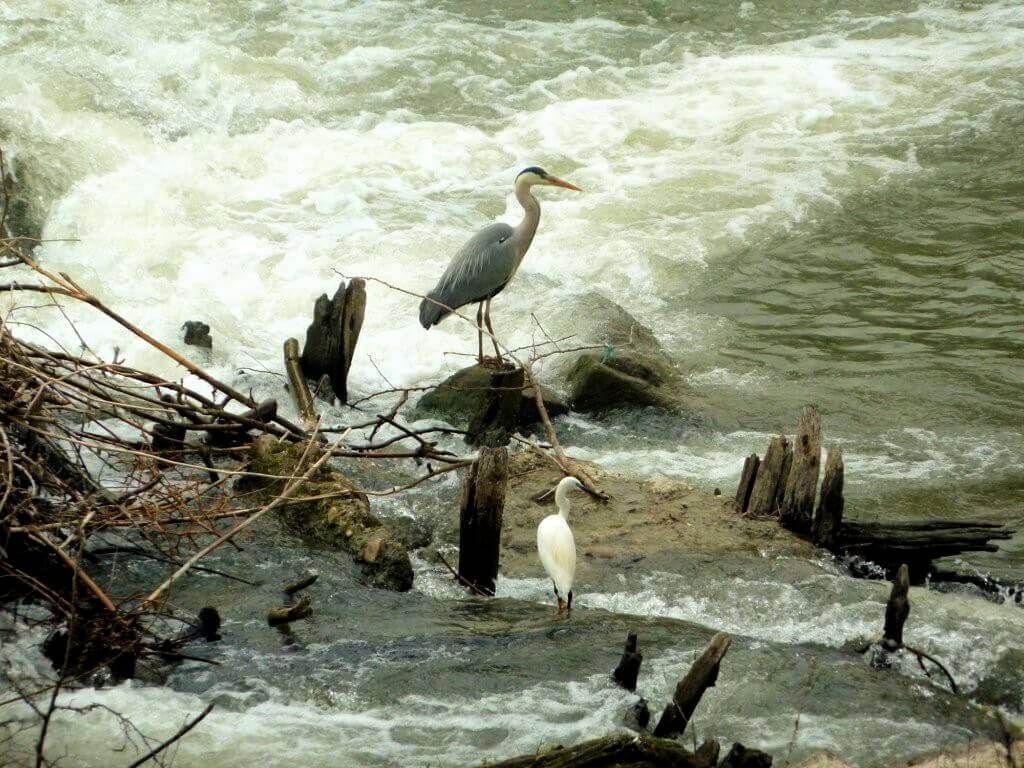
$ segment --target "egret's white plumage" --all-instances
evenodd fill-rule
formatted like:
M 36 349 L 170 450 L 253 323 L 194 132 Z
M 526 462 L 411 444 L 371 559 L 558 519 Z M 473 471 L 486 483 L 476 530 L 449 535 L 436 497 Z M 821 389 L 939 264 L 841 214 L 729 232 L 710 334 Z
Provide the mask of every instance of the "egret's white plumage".
M 569 509 L 568 493 L 571 489 L 584 487 L 575 477 L 565 477 L 558 485 L 555 492 L 555 501 L 558 513 L 545 517 L 537 528 L 537 546 L 539 557 L 544 568 L 554 583 L 560 611 L 566 599 L 571 608 L 572 592 L 576 566 L 576 557 L 574 537 L 568 521 Z

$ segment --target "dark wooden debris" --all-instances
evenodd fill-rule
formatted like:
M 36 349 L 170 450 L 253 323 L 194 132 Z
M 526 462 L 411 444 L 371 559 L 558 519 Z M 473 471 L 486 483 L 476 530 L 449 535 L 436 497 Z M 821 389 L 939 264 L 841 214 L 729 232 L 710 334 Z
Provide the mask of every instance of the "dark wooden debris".
M 213 642 L 221 639 L 219 632 L 222 623 L 220 614 L 213 606 L 207 606 L 200 609 L 198 616 L 199 621 L 198 628 L 199 636 L 209 642 Z
M 834 549 L 840 536 L 844 506 L 843 488 L 844 478 L 844 466 L 842 450 L 840 446 L 832 446 L 829 450 L 826 462 L 819 500 L 812 529 L 812 538 L 815 545 L 829 549 Z
M 310 573 L 302 578 L 292 583 L 286 584 L 283 588 L 283 592 L 287 595 L 292 595 L 307 588 L 316 582 L 318 578 L 318 573 Z
M 467 429 L 466 442 L 471 445 L 504 446 L 510 441 L 510 436 L 519 428 L 522 399 L 522 391 L 525 385 L 525 375 L 523 369 L 508 366 L 490 372 L 490 383 L 486 398 L 482 399 L 480 407 L 471 419 Z
M 298 410 L 303 419 L 310 421 L 317 417 L 312 395 L 309 389 L 300 361 L 299 344 L 295 338 L 289 338 L 284 342 L 283 349 L 284 360 L 289 383 L 289 387 Z
M 312 599 L 307 595 L 303 595 L 297 602 L 291 605 L 276 609 L 270 610 L 267 615 L 268 624 L 272 626 L 277 626 L 289 623 L 306 618 L 312 615 Z
M 764 458 L 759 464 L 751 492 L 747 509 L 747 514 L 754 517 L 765 517 L 774 515 L 777 510 L 776 500 L 778 488 L 784 487 L 785 479 L 782 473 L 787 459 L 787 452 L 791 451 L 788 439 L 780 434 L 771 440 Z
M 460 529 L 458 575 L 463 582 L 488 595 L 494 595 L 499 564 L 501 528 L 509 468 L 508 450 L 504 447 L 493 448 L 481 447 L 477 460 L 467 469 L 463 479 L 460 506 Z
M 890 650 L 900 648 L 903 644 L 903 629 L 910 612 L 909 591 L 910 583 L 908 566 L 904 564 L 900 566 L 897 576 L 893 583 L 889 599 L 886 606 L 883 636 L 883 644 Z
M 230 447 L 251 443 L 250 428 L 244 425 L 237 425 L 225 419 L 221 418 L 216 420 L 215 425 L 224 425 L 225 429 L 208 431 L 208 442 L 215 447 Z M 240 417 L 245 420 L 264 423 L 271 423 L 277 414 L 277 399 L 270 398 L 259 402 L 256 408 L 247 410 Z
M 366 304 L 365 280 L 355 278 L 347 284 L 342 280 L 332 299 L 323 294 L 316 300 L 313 320 L 307 330 L 305 343 L 301 358 L 301 366 L 306 378 L 316 380 L 326 374 L 336 397 L 343 402 L 348 402 L 347 379 L 365 314 Z
M 665 708 L 653 734 L 658 737 L 676 737 L 683 733 L 704 693 L 710 687 L 714 687 L 718 678 L 720 664 L 732 642 L 731 636 L 725 633 L 718 633 L 712 637 L 702 653 L 677 685 L 672 700 Z
M 643 657 L 637 647 L 638 635 L 634 632 L 629 632 L 626 639 L 624 652 L 617 666 L 613 672 L 613 679 L 622 687 L 630 691 L 635 691 L 638 676 Z
M 706 762 L 706 764 L 713 766 L 717 764 L 720 752 L 720 745 L 718 741 L 713 739 L 708 739 L 699 746 L 694 754 L 697 759 Z
M 742 515 L 746 513 L 750 500 L 755 480 L 761 460 L 757 454 L 753 453 L 745 459 L 743 468 L 734 503 L 734 507 L 737 513 Z
M 184 331 L 184 344 L 191 345 L 207 349 L 212 349 L 213 343 L 210 326 L 200 321 L 186 321 L 182 327 Z
M 151 451 L 163 458 L 174 459 L 180 458 L 181 454 L 184 449 L 187 428 L 185 424 L 165 424 L 157 423 L 151 429 Z
M 811 533 L 812 522 L 820 469 L 821 437 L 821 418 L 816 406 L 808 405 L 801 410 L 797 433 L 794 443 L 792 465 L 785 480 L 785 490 L 780 508 L 780 522 L 787 528 L 806 537 Z
M 637 732 L 645 732 L 650 721 L 650 711 L 648 701 L 641 697 L 632 705 L 627 710 L 624 716 L 623 722 L 626 727 Z
M 485 768 L 611 768 L 615 766 L 641 766 L 645 768 L 713 768 L 714 763 L 707 761 L 708 751 L 698 757 L 673 740 L 647 737 L 641 735 L 603 737 L 569 747 L 559 747 L 543 753 L 518 757 L 496 763 L 488 764 Z

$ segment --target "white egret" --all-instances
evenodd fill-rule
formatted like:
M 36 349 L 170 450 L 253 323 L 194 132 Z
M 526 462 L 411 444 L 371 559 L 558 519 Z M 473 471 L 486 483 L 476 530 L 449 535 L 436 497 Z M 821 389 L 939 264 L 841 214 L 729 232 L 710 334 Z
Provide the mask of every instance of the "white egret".
M 545 517 L 537 527 L 537 546 L 539 557 L 544 568 L 553 581 L 559 614 L 566 609 L 571 610 L 573 595 L 572 591 L 576 567 L 576 557 L 574 537 L 568 521 L 570 506 L 567 494 L 573 489 L 586 490 L 585 486 L 575 477 L 565 477 L 558 484 L 555 493 L 555 503 L 559 513 Z

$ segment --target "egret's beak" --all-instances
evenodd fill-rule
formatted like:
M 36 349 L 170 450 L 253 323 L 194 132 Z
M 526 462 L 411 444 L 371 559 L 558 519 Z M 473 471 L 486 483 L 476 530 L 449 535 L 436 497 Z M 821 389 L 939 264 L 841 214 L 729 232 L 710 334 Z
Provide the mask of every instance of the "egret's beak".
M 572 190 L 582 192 L 580 188 L 564 180 L 549 175 L 544 179 L 549 185 L 561 187 Z

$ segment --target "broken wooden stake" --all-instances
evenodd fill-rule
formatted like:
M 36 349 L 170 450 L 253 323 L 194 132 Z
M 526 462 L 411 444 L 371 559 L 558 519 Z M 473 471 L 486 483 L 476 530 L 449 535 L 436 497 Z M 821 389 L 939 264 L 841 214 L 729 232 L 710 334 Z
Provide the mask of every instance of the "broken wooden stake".
M 323 294 L 315 301 L 313 322 L 308 327 L 300 363 L 306 378 L 318 381 L 322 375 L 327 374 L 334 393 L 340 401 L 347 402 L 347 379 L 364 317 L 366 306 L 365 281 L 356 277 L 347 284 L 342 280 L 332 299 Z
M 499 564 L 501 528 L 508 476 L 509 458 L 507 448 L 481 447 L 476 461 L 467 469 L 463 480 L 460 505 L 460 527 L 458 577 L 487 595 L 494 595 Z
M 316 411 L 300 361 L 299 344 L 295 338 L 289 338 L 284 342 L 283 350 L 285 365 L 289 383 L 289 387 L 298 410 L 301 416 L 307 423 L 316 421 Z
M 502 446 L 508 443 L 511 435 L 518 430 L 520 423 L 520 414 L 525 384 L 525 375 L 523 369 L 507 366 L 499 370 L 490 371 L 489 388 L 478 409 L 469 422 L 465 439 L 468 444 L 473 445 Z
M 839 539 L 844 508 L 843 486 L 844 480 L 844 466 L 842 450 L 840 446 L 832 446 L 828 452 L 818 506 L 814 516 L 812 531 L 812 538 L 815 545 L 829 549 L 834 549 Z
M 797 433 L 794 443 L 792 466 L 786 479 L 785 491 L 780 509 L 780 519 L 783 526 L 796 533 L 806 536 L 811 533 L 812 521 L 820 468 L 821 438 L 821 418 L 816 406 L 808 405 L 801 410 Z
M 889 650 L 895 650 L 903 645 L 903 629 L 910 612 L 909 593 L 909 567 L 904 563 L 899 569 L 897 577 L 894 581 L 886 607 L 883 635 L 883 645 Z
M 630 691 L 635 691 L 638 676 L 643 657 L 637 647 L 638 635 L 634 632 L 628 632 L 623 654 L 613 673 L 613 679 L 622 687 Z
M 278 626 L 286 624 L 312 616 L 312 601 L 309 595 L 303 595 L 299 601 L 292 605 L 276 609 L 270 610 L 267 615 L 267 621 L 270 626 Z
M 775 515 L 777 507 L 776 503 L 777 491 L 786 482 L 782 473 L 787 462 L 787 452 L 791 452 L 789 442 L 785 435 L 780 434 L 771 440 L 764 458 L 759 464 L 747 507 L 747 515 L 755 517 L 765 517 Z
M 753 453 L 745 459 L 734 503 L 734 507 L 737 513 L 743 515 L 746 513 L 750 500 L 755 480 L 761 460 L 757 454 Z
M 295 582 L 287 584 L 283 587 L 283 592 L 288 595 L 292 595 L 307 588 L 316 582 L 318 578 L 318 573 L 310 573 Z
M 732 637 L 725 633 L 719 633 L 713 636 L 701 654 L 677 685 L 671 702 L 667 704 L 653 733 L 654 736 L 669 738 L 682 735 L 705 691 L 716 684 L 720 664 L 731 644 Z

